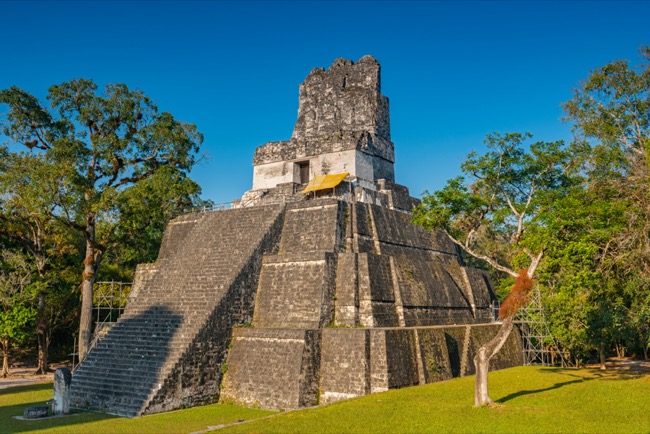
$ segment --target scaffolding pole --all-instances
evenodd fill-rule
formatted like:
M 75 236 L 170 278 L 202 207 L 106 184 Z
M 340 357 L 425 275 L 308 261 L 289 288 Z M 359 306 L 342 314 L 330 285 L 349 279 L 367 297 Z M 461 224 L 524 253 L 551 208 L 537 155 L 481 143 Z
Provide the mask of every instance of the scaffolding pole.
M 514 323 L 518 326 L 522 337 L 524 361 L 524 365 L 533 365 L 552 366 L 559 365 L 564 367 L 568 366 L 567 359 L 558 345 L 551 333 L 546 320 L 540 294 L 539 288 L 535 288 L 532 292 L 529 303 L 517 312 Z
M 93 301 L 92 312 L 93 324 L 91 341 L 88 353 L 105 336 L 123 313 L 128 301 L 133 282 L 100 281 L 93 284 Z M 81 362 L 77 349 L 77 340 L 75 337 L 73 346 L 72 361 L 73 371 Z

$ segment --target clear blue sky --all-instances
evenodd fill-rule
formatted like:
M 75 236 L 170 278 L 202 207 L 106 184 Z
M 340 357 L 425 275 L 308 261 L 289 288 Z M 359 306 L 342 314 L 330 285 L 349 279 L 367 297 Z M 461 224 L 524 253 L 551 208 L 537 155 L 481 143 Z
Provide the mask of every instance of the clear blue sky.
M 418 198 L 425 189 L 434 190 L 459 173 L 458 166 L 469 151 L 482 149 L 482 137 L 491 132 L 529 131 L 542 140 L 570 139 L 569 126 L 562 124 L 560 104 L 571 97 L 571 90 L 595 68 L 618 58 L 639 62 L 638 47 L 650 43 L 650 2 L 561 2 L 557 1 L 451 2 L 435 1 L 397 2 L 291 1 L 279 2 L 173 1 L 111 2 L 80 1 L 0 2 L 3 42 L 0 57 L 0 89 L 15 85 L 43 98 L 49 85 L 81 77 L 94 79 L 100 85 L 117 81 L 143 90 L 165 111 L 170 111 L 180 120 L 196 123 L 205 138 L 203 149 L 209 157 L 193 170 L 192 177 L 202 185 L 204 197 L 222 203 L 236 198 L 251 187 L 253 150 L 268 141 L 289 139 L 298 112 L 298 86 L 313 67 L 327 67 L 338 57 L 356 60 L 368 53 L 376 57 L 382 65 L 382 91 L 390 100 L 392 135 L 396 151 L 396 180 Z

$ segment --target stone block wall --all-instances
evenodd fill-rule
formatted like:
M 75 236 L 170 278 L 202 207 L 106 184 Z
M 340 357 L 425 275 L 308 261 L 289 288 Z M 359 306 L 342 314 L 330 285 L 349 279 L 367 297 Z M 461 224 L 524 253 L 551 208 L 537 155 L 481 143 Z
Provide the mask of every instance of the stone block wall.
M 166 236 L 161 257 L 154 266 L 141 266 L 136 281 L 136 291 L 118 322 L 89 354 L 74 374 L 71 389 L 73 406 L 128 416 L 134 416 L 216 401 L 219 397 L 220 367 L 225 357 L 233 325 L 248 321 L 252 318 L 254 298 L 263 254 L 277 251 L 284 214 L 284 205 L 190 214 L 177 219 Z
M 341 229 L 344 222 L 342 218 L 344 203 L 331 199 L 324 199 L 315 201 L 294 203 L 287 206 L 287 218 L 283 230 L 280 246 L 279 254 L 305 253 L 316 252 L 331 252 L 338 251 L 341 240 Z
M 157 263 L 139 266 L 133 297 L 123 317 L 81 367 L 73 380 L 76 406 L 129 416 L 159 412 L 223 400 L 270 408 L 297 408 L 385 390 L 472 374 L 475 348 L 494 335 L 494 326 L 430 327 L 435 324 L 471 324 L 489 321 L 490 284 L 482 272 L 464 267 L 454 249 L 442 236 L 411 225 L 406 213 L 364 203 L 351 204 L 331 199 L 320 199 L 273 206 L 260 206 L 184 216 L 171 223 Z M 492 363 L 495 369 L 514 365 L 521 351 L 512 341 Z M 116 351 L 117 347 L 127 349 L 127 356 Z
M 232 340 L 232 348 L 229 353 L 227 363 L 227 373 L 223 383 L 222 397 L 224 401 L 268 408 L 296 408 L 318 404 L 318 379 L 320 360 L 320 331 L 300 329 L 236 328 Z
M 475 325 L 471 326 L 447 326 L 399 328 L 345 329 L 324 329 L 321 360 L 320 389 L 321 403 L 327 403 L 390 389 L 445 380 L 474 373 L 473 357 L 477 349 L 496 334 L 499 325 Z M 490 362 L 490 370 L 515 366 L 522 363 L 521 337 L 515 328 L 501 352 Z
M 368 329 L 349 329 L 327 328 L 322 331 L 322 347 L 320 381 L 320 403 L 325 404 L 343 399 L 370 394 L 370 334 Z
M 271 408 L 292 408 L 334 401 L 364 394 L 467 375 L 473 372 L 472 358 L 478 346 L 492 336 L 496 326 L 431 327 L 437 324 L 471 324 L 490 321 L 481 314 L 490 300 L 489 286 L 480 271 L 464 268 L 453 245 L 438 233 L 431 233 L 410 223 L 408 214 L 364 203 L 350 204 L 329 200 L 315 200 L 291 204 L 286 211 L 278 254 L 264 257 L 257 293 L 252 327 L 236 330 L 227 362 L 228 372 L 224 381 L 223 396 L 229 400 Z M 517 364 L 517 339 L 511 339 L 502 358 L 495 358 L 494 367 L 501 368 Z
M 254 323 L 256 327 L 266 327 L 270 328 L 283 327 L 318 328 L 330 323 L 333 315 L 333 280 L 335 275 L 336 259 L 334 255 L 326 253 L 314 253 L 307 255 L 282 255 L 275 257 L 267 256 L 264 260 L 259 286 L 254 317 Z
M 490 304 L 493 294 L 482 272 L 464 267 L 454 245 L 440 232 L 430 232 L 411 223 L 409 214 L 365 203 L 357 203 L 350 206 L 346 213 L 346 251 L 355 253 L 342 260 L 337 271 L 350 278 L 336 277 L 336 291 L 335 322 L 340 325 L 374 327 L 414 326 L 444 324 L 462 324 L 491 321 Z

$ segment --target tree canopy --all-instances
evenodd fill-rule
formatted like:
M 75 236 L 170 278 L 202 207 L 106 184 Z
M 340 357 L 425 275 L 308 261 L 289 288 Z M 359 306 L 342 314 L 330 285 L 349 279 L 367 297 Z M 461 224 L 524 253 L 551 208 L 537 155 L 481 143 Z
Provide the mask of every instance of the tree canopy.
M 603 364 L 607 352 L 615 349 L 620 356 L 626 350 L 646 354 L 650 344 L 650 261 L 650 178 L 648 154 L 650 150 L 650 70 L 648 62 L 632 67 L 628 61 L 616 61 L 595 70 L 575 90 L 572 99 L 564 104 L 566 120 L 571 123 L 576 138 L 567 146 L 561 142 L 525 143 L 531 137 L 528 133 L 492 134 L 486 137 L 487 152 L 482 155 L 472 152 L 461 166 L 463 176 L 451 180 L 440 190 L 426 195 L 414 215 L 415 221 L 428 227 L 442 227 L 462 250 L 470 264 L 492 270 L 492 275 L 503 297 L 509 292 L 519 269 L 526 269 L 541 290 L 553 335 L 577 364 L 597 352 Z
M 108 84 L 101 94 L 93 80 L 79 79 L 49 87 L 49 108 L 30 94 L 16 87 L 0 91 L 0 103 L 8 106 L 9 111 L 1 123 L 2 131 L 14 144 L 26 147 L 30 152 L 14 152 L 6 168 L 17 174 L 23 164 L 24 173 L 7 193 L 7 202 L 24 203 L 19 187 L 30 184 L 30 200 L 43 202 L 37 211 L 29 213 L 29 224 L 50 219 L 68 228 L 83 239 L 83 271 L 80 278 L 82 299 L 79 346 L 82 357 L 88 349 L 91 333 L 92 287 L 104 255 L 120 250 L 132 257 L 124 262 L 151 260 L 154 246 L 161 235 L 166 219 L 186 210 L 198 201 L 199 186 L 186 177 L 194 164 L 203 138 L 194 125 L 178 121 L 169 112 L 159 112 L 157 107 L 142 91 L 129 89 L 125 84 Z M 14 218 L 15 209 L 6 209 L 8 221 Z M 36 183 L 30 180 L 36 176 L 40 177 Z

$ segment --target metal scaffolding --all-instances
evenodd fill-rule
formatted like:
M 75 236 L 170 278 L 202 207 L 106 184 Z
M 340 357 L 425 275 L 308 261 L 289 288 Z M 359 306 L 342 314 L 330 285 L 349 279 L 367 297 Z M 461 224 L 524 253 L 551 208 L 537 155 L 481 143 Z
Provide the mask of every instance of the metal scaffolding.
M 559 364 L 564 367 L 568 366 L 567 359 L 553 337 L 547 324 L 542 303 L 539 288 L 535 288 L 532 293 L 529 303 L 518 311 L 515 317 L 515 324 L 519 327 L 523 342 L 524 361 L 525 365 L 533 365 L 554 366 Z
M 93 289 L 93 315 L 94 321 L 93 340 L 103 337 L 106 333 L 123 313 L 127 303 L 128 297 L 131 291 L 132 282 L 126 282 L 105 281 L 101 282 L 95 282 Z
M 128 282 L 103 281 L 99 282 L 95 282 L 93 288 L 93 304 L 92 308 L 93 330 L 91 341 L 89 349 L 91 349 L 102 339 L 123 313 L 129 297 L 133 282 Z M 77 341 L 75 337 L 72 356 L 73 360 L 73 370 L 82 362 L 78 360 Z

